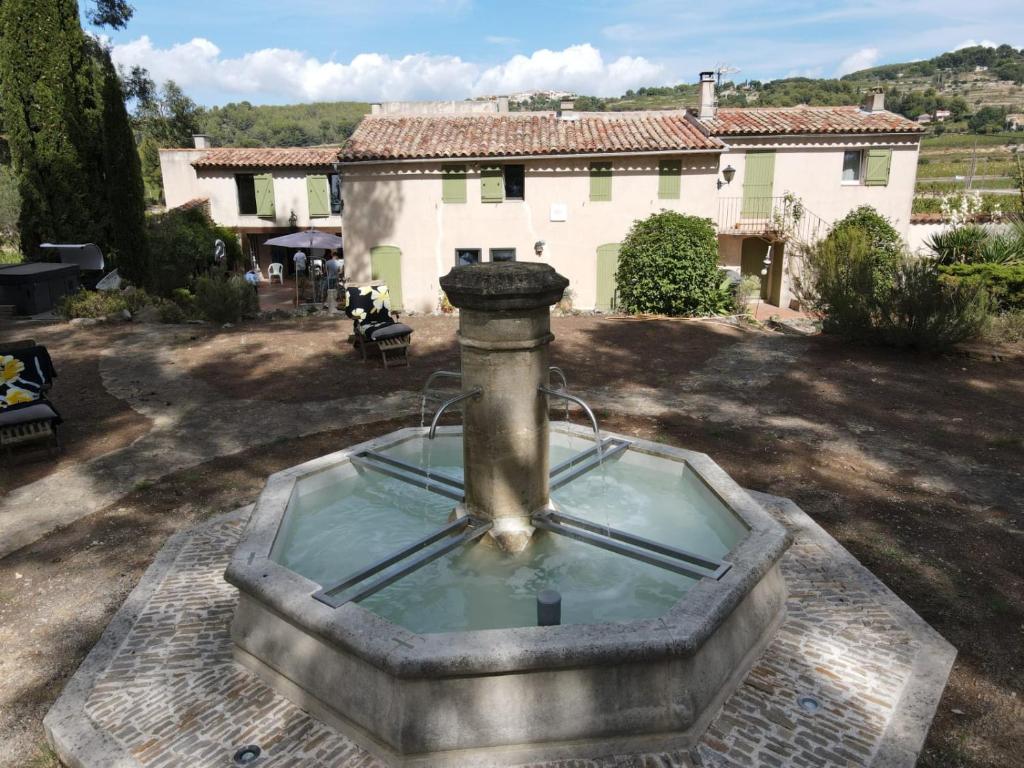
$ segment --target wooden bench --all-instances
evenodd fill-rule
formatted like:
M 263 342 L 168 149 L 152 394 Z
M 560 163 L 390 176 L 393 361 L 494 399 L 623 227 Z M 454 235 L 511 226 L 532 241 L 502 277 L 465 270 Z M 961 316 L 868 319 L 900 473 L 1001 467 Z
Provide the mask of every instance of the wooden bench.
M 380 350 L 385 369 L 389 367 L 389 354 L 394 355 L 396 359 L 391 362 L 396 362 L 399 357 L 404 361 L 404 365 L 409 365 L 408 352 L 411 336 L 407 335 L 402 337 L 397 337 L 375 342 Z

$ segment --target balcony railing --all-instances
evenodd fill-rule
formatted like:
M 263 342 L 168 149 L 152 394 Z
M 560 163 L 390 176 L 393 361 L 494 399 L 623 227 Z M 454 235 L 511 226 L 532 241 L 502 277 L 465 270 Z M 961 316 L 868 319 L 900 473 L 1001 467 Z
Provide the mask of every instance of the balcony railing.
M 826 235 L 829 226 L 823 219 L 806 209 L 802 202 L 791 196 L 732 198 L 722 198 L 719 205 L 718 230 L 720 234 L 737 235 L 754 235 L 779 240 L 790 240 L 806 244 L 812 244 Z

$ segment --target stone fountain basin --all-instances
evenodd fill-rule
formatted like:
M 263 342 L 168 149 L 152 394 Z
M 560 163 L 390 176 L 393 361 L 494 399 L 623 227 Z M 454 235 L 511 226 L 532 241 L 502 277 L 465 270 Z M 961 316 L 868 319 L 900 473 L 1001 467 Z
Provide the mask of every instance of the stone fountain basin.
M 707 455 L 631 438 L 631 449 L 685 463 L 749 530 L 725 558 L 733 567 L 720 579 L 701 578 L 660 618 L 628 622 L 416 634 L 352 602 L 334 609 L 312 598 L 320 585 L 271 560 L 271 551 L 296 484 L 338 467 L 360 451 L 385 449 L 425 433 L 412 427 L 316 459 L 272 475 L 257 502 L 250 522 L 224 577 L 241 592 L 231 631 L 236 659 L 294 702 L 395 765 L 509 765 L 527 761 L 687 747 L 696 742 L 717 709 L 744 677 L 783 619 L 786 593 L 777 563 L 790 543 L 784 528 Z M 589 431 L 564 423 L 553 423 L 550 429 L 585 436 Z

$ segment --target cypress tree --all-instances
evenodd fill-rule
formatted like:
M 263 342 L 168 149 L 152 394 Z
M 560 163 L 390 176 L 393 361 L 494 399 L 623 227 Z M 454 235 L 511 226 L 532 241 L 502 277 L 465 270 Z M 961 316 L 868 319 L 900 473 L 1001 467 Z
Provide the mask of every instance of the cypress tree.
M 107 222 L 106 243 L 107 250 L 121 275 L 136 285 L 148 286 L 151 276 L 145 229 L 144 189 L 139 155 L 136 149 L 134 135 L 125 105 L 123 86 L 107 50 L 99 49 L 97 55 L 102 112 L 101 125 L 102 132 L 103 180 L 106 193 Z
M 85 35 L 80 26 L 77 3 L 72 0 L 4 0 L 0 7 L 0 99 L 11 152 L 12 164 L 18 176 L 22 205 L 19 223 L 23 253 L 28 259 L 39 257 L 38 244 L 47 240 L 71 242 L 103 241 L 103 220 L 96 215 L 97 176 L 102 164 L 95 153 L 95 88 L 87 55 Z

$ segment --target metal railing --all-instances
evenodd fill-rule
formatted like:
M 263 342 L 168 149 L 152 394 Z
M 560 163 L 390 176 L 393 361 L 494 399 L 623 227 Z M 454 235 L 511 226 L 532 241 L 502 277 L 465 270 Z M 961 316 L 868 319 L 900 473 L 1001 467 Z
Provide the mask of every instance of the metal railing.
M 821 239 L 827 234 L 828 224 L 820 217 L 807 209 L 801 201 L 791 196 L 746 198 L 740 197 L 723 198 L 719 200 L 718 234 L 760 236 L 783 241 L 792 241 L 809 245 Z

